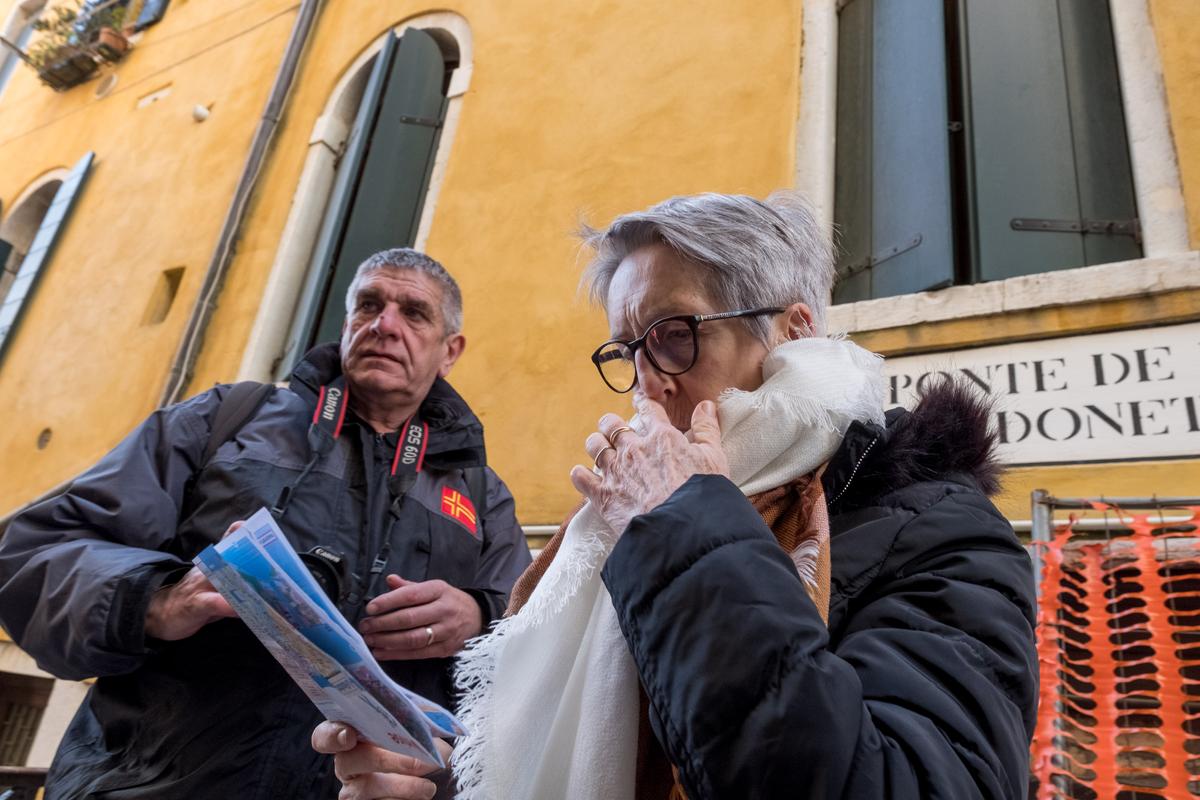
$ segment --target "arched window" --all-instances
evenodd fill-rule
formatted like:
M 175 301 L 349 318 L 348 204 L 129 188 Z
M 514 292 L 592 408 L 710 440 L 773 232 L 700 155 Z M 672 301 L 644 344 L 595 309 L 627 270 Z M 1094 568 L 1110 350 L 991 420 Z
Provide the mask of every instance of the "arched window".
M 23 50 L 26 50 L 33 33 L 33 25 L 46 5 L 46 0 L 25 0 L 18 3 L 9 17 L 0 33 L 7 40 Z M 1 97 L 20 59 L 17 54 L 0 44 L 0 95 Z
M 0 240 L 9 245 L 0 249 L 9 251 L 0 274 L 0 359 L 4 353 L 29 299 L 33 294 L 44 267 L 49 263 L 61 232 L 68 220 L 91 167 L 94 154 L 88 153 L 68 173 L 48 176 L 18 201 L 0 225 Z
M 357 107 L 356 118 L 339 165 L 337 177 L 313 261 L 307 302 L 302 310 L 298 334 L 308 333 L 302 347 L 337 338 L 345 314 L 344 299 L 356 266 L 378 250 L 415 244 L 421 212 L 447 105 L 446 90 L 454 66 L 431 33 L 415 28 L 390 35 L 373 61 Z
M 313 342 L 337 339 L 344 316 L 344 296 L 355 268 L 366 256 L 383 249 L 400 246 L 424 247 L 472 68 L 472 40 L 468 22 L 457 13 L 441 11 L 411 17 L 368 46 L 338 82 L 310 136 L 306 161 L 238 374 L 250 380 L 282 379 Z

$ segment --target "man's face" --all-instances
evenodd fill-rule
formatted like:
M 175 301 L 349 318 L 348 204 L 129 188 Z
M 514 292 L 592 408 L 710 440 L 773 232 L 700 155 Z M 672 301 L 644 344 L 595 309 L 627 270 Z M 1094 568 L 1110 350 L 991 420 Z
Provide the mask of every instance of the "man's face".
M 463 350 L 465 339 L 460 333 L 446 334 L 442 307 L 443 293 L 440 285 L 431 277 L 413 270 L 384 268 L 368 274 L 358 287 L 351 310 L 343 326 L 341 345 L 342 368 L 352 395 L 372 404 L 394 405 L 399 408 L 421 403 L 437 377 L 445 377 Z

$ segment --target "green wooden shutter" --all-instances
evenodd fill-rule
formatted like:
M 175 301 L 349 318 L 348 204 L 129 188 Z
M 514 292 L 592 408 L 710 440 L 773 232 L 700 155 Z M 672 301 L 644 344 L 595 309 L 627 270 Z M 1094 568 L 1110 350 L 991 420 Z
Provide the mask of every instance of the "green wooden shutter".
M 0 358 L 5 354 L 24 310 L 32 296 L 40 277 L 50 260 L 63 228 L 68 220 L 90 171 L 94 158 L 94 153 L 90 152 L 79 160 L 59 187 L 41 222 L 37 232 L 0 307 Z
M 833 299 L 840 302 L 922 291 L 953 283 L 954 267 L 944 19 L 943 0 L 849 0 L 840 10 L 839 43 L 835 219 L 840 236 L 839 281 Z
M 973 279 L 986 281 L 1141 256 L 1135 237 L 1082 231 L 1108 221 L 1133 226 L 1136 216 L 1108 5 L 1094 0 L 963 0 L 966 99 L 970 109 L 971 219 L 975 259 Z
M 443 54 L 430 34 L 411 28 L 403 34 L 393 56 L 380 99 L 378 114 L 371 129 L 359 178 L 342 229 L 313 342 L 337 340 L 345 315 L 344 299 L 357 265 L 374 253 L 388 248 L 412 245 L 415 239 L 447 103 L 443 89 L 446 68 Z
M 1113 33 L 1108 8 L 1091 0 L 1058 0 L 1072 128 L 1076 174 L 1080 195 L 1081 220 L 1093 222 L 1091 231 L 1083 235 L 1085 261 L 1088 265 L 1142 258 L 1140 236 L 1099 232 L 1100 223 L 1115 221 L 1131 223 L 1130 234 L 1136 231 L 1137 210 Z
M 872 22 L 873 0 L 852 0 L 844 6 L 839 15 L 835 171 L 835 239 L 838 249 L 837 281 L 833 294 L 834 303 L 871 298 L 870 267 L 859 268 L 868 263 L 872 247 L 871 224 L 872 201 L 871 182 L 873 127 L 871 98 L 874 30 Z
M 344 232 L 347 216 L 357 188 L 371 134 L 378 116 L 380 100 L 387 81 L 398 39 L 394 34 L 389 33 L 376 57 L 365 87 L 354 124 L 348 136 L 341 156 L 321 230 L 316 243 L 300 300 L 276 378 L 285 378 L 312 340 L 317 321 L 325 306 L 326 294 Z

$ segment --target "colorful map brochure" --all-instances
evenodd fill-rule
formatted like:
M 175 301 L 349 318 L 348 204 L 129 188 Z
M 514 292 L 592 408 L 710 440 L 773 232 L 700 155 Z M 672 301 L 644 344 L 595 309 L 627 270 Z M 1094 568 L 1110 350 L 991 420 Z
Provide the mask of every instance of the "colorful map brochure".
M 434 737 L 453 738 L 466 732 L 452 714 L 439 705 L 398 685 L 384 672 L 357 631 L 339 611 L 308 570 L 265 507 L 253 515 L 242 527 L 200 553 L 194 562 L 328 720 L 346 722 L 372 743 L 441 768 L 445 766 L 434 744 Z

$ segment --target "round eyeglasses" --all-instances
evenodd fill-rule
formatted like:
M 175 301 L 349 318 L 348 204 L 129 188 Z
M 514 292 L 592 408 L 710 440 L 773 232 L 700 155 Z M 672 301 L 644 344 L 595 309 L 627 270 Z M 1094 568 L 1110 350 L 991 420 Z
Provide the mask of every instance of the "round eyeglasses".
M 699 340 L 697 334 L 700 324 L 708 321 L 782 313 L 787 309 L 773 307 L 708 314 L 679 315 L 663 318 L 650 325 L 643 336 L 631 341 L 613 339 L 603 344 L 590 356 L 605 383 L 616 393 L 627 393 L 638 383 L 634 357 L 638 349 L 644 347 L 647 358 L 655 369 L 667 375 L 678 375 L 686 372 L 694 366 L 699 356 Z

